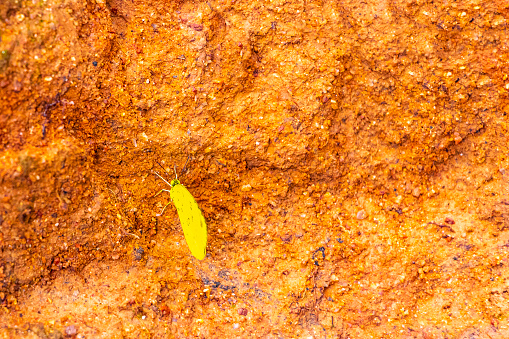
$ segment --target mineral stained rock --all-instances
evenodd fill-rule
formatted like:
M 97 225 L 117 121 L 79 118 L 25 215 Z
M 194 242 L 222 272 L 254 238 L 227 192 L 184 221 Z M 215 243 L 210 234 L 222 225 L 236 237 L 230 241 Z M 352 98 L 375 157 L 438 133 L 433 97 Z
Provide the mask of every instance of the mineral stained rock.
M 254 1 L 64 0 L 24 1 L 0 0 L 0 337 L 64 338 L 509 338 L 508 320 L 509 176 L 508 144 L 509 84 L 507 23 L 509 8 L 505 1 Z M 159 216 L 171 197 L 165 192 L 155 196 L 166 185 L 154 175 L 159 161 L 173 179 L 175 167 L 180 180 L 196 199 L 208 223 L 207 257 L 199 262 L 188 251 L 173 204 Z

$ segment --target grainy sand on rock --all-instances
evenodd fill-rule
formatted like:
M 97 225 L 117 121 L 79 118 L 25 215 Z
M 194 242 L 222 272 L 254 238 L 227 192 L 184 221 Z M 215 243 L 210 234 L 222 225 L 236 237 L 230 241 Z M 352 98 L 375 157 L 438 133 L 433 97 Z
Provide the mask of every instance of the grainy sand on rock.
M 509 160 L 508 6 L 504 1 L 433 2 L 429 1 L 168 1 L 68 0 L 24 1 L 0 0 L 0 338 L 508 338 Z M 153 174 L 158 160 L 171 174 L 177 165 L 180 180 L 197 200 L 208 223 L 207 257 L 199 262 L 189 252 L 173 204 L 159 217 L 170 194 L 154 195 L 166 185 Z

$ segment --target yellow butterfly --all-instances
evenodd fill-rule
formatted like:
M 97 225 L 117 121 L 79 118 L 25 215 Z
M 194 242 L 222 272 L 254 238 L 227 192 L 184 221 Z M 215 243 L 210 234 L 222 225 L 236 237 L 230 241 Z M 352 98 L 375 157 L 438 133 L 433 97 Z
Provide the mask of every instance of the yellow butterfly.
M 156 196 L 163 192 L 170 192 L 170 197 L 176 207 L 185 238 L 187 244 L 193 256 L 200 260 L 204 259 L 206 254 L 207 236 L 207 227 L 205 219 L 196 201 L 190 192 L 180 182 L 177 177 L 176 169 L 174 167 L 175 173 L 175 178 L 169 182 L 167 181 L 156 172 L 154 172 L 157 176 L 170 186 L 171 190 L 163 189 L 154 196 Z M 163 209 L 159 215 L 162 215 L 167 206 L 171 203 L 169 202 Z

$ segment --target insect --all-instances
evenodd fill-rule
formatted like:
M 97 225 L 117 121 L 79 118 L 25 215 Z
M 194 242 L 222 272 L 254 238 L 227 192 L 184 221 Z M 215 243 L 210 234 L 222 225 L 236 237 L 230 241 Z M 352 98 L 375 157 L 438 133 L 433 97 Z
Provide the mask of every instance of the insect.
M 171 187 L 171 190 L 163 189 L 154 196 L 156 196 L 163 192 L 170 192 L 170 197 L 176 207 L 186 242 L 193 256 L 200 260 L 204 259 L 206 254 L 207 236 L 207 227 L 205 219 L 196 201 L 192 195 L 178 179 L 176 169 L 174 166 L 175 174 L 175 178 L 169 182 L 156 172 L 153 172 L 167 184 Z M 164 207 L 159 215 L 162 215 L 166 207 L 172 202 L 168 202 Z M 158 163 L 163 169 L 165 169 Z

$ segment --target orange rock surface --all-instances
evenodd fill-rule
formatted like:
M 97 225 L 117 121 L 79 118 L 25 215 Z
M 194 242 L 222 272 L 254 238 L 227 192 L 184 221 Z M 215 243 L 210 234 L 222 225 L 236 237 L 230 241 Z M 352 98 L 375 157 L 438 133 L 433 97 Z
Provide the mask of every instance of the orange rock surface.
M 268 1 L 51 0 L 3 0 L 0 9 L 0 338 L 509 338 L 509 130 L 508 3 L 504 1 Z M 180 169 L 180 180 L 196 198 L 208 222 L 207 258 L 199 262 L 189 253 L 173 204 L 159 216 L 170 195 L 153 196 L 166 185 L 153 174 L 158 160 L 172 174 L 174 165 Z

